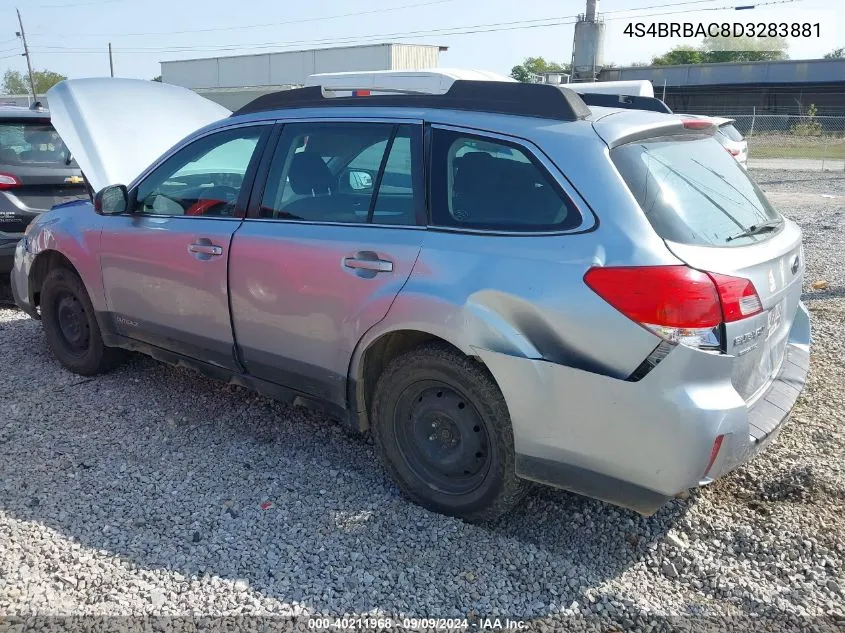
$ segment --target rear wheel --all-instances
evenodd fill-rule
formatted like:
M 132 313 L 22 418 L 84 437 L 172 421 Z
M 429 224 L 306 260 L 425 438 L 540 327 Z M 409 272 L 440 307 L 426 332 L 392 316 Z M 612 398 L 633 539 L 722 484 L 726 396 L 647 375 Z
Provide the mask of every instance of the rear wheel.
M 64 268 L 56 268 L 48 273 L 42 285 L 40 302 L 42 323 L 48 345 L 52 352 L 63 366 L 74 373 L 87 376 L 105 372 L 117 365 L 123 357 L 122 350 L 106 347 L 103 341 L 90 299 L 82 281 L 74 272 Z
M 526 485 L 515 476 L 513 436 L 506 404 L 495 382 L 481 365 L 444 345 L 427 345 L 411 351 L 393 360 L 380 378 L 375 391 L 372 412 L 373 436 L 383 461 L 403 492 L 414 501 L 432 510 L 474 522 L 497 517 L 513 508 L 521 498 Z

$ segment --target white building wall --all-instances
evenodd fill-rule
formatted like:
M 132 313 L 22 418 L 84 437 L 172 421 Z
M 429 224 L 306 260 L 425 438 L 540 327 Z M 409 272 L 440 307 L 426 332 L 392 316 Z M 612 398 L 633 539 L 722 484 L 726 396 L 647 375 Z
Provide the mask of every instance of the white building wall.
M 315 73 L 380 70 L 411 70 L 438 67 L 440 47 L 427 45 L 379 44 L 378 45 L 343 47 L 263 54 L 165 62 L 161 63 L 162 81 L 193 89 L 256 86 L 302 85 L 308 76 Z
M 393 44 L 391 47 L 391 65 L 389 69 L 394 70 L 419 70 L 439 67 L 439 59 L 440 47 L 436 46 L 422 46 L 402 44 Z
M 162 81 L 172 84 L 192 88 L 204 88 L 215 87 L 219 85 L 218 58 L 162 63 Z

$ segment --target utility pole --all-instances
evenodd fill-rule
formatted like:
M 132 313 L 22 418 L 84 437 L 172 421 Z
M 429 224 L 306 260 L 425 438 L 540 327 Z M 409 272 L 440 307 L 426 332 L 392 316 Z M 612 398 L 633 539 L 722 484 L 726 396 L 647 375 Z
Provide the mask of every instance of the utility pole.
M 110 75 L 110 76 L 114 78 L 113 54 L 112 56 L 112 45 L 110 41 L 108 44 L 109 57 Z
M 23 56 L 26 58 L 29 78 L 30 86 L 32 92 L 33 100 L 37 100 L 37 95 L 35 89 L 31 60 L 27 44 L 21 16 L 19 9 L 15 8 L 19 22 L 20 30 L 16 35 L 22 38 L 24 50 Z

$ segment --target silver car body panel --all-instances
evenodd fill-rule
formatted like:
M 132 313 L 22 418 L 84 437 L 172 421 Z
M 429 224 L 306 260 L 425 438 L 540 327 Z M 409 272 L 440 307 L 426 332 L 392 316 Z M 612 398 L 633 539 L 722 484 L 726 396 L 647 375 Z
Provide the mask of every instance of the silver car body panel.
M 52 122 L 79 165 L 88 182 L 95 192 L 110 184 L 129 184 L 150 164 L 170 148 L 191 133 L 211 123 L 230 116 L 230 111 L 190 90 L 164 83 L 122 78 L 93 78 L 62 81 L 47 92 Z
M 140 219 L 98 216 L 80 209 L 60 209 L 41 216 L 17 251 L 12 287 L 22 307 L 35 314 L 29 276 L 36 258 L 51 249 L 66 255 L 78 270 L 98 312 L 110 313 L 116 300 L 128 300 L 126 310 L 142 311 L 176 333 L 187 332 L 224 344 L 195 360 L 225 370 L 220 353 L 233 343 L 238 357 L 232 360 L 231 379 L 240 384 L 281 383 L 319 399 L 341 402 L 365 427 L 368 403 L 361 389 L 366 351 L 388 334 L 411 331 L 438 337 L 485 364 L 503 391 L 513 423 L 518 475 L 602 498 L 647 513 L 675 493 L 701 482 L 714 439 L 725 434 L 724 446 L 708 478 L 738 465 L 775 436 L 803 386 L 809 342 L 809 320 L 799 300 L 803 261 L 793 270 L 801 233 L 792 223 L 753 247 L 708 248 L 668 244 L 657 235 L 611 161 L 608 147 L 633 137 L 684 131 L 677 118 L 656 113 L 595 108 L 592 119 L 566 122 L 471 112 L 401 108 L 324 108 L 255 113 L 218 123 L 192 137 L 237 123 L 307 120 L 412 120 L 513 141 L 540 161 L 581 212 L 583 223 L 567 233 L 523 234 L 427 227 L 383 227 L 261 220 Z M 641 378 L 631 375 L 660 344 L 661 338 L 619 313 L 584 284 L 583 275 L 593 266 L 682 265 L 750 277 L 758 288 L 766 311 L 759 317 L 729 325 L 728 336 L 738 336 L 782 306 L 768 343 L 741 355 L 742 343 L 722 354 L 674 346 L 662 362 Z M 164 245 L 169 224 L 191 221 L 192 239 L 216 230 L 230 236 L 227 273 L 200 264 L 185 267 L 183 247 L 156 248 L 153 255 L 140 244 L 117 265 L 118 244 L 104 245 L 108 233 L 134 230 Z M 343 259 L 362 250 L 395 262 L 392 273 L 362 277 L 343 267 Z M 133 324 L 105 324 L 115 334 L 131 337 Z M 231 308 L 231 327 L 225 325 L 227 292 Z M 769 291 L 770 272 L 777 277 L 775 287 Z

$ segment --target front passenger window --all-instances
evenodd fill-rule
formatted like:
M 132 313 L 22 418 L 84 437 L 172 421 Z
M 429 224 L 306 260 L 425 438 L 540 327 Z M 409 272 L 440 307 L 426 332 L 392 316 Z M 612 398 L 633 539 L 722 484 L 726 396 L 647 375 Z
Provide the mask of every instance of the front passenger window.
M 197 216 L 234 217 L 245 175 L 252 161 L 256 160 L 256 149 L 262 135 L 269 126 L 254 126 L 227 130 L 203 137 L 180 150 L 155 169 L 137 188 L 134 209 L 136 213 L 173 216 Z

